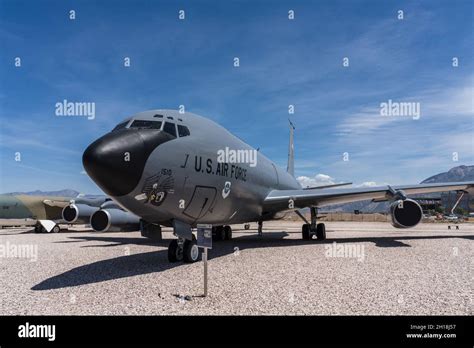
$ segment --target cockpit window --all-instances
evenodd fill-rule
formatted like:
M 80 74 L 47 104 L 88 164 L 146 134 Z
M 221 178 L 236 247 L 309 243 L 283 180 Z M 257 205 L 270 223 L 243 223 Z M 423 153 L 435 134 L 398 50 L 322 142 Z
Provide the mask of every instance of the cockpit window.
M 174 123 L 166 122 L 164 125 L 164 126 L 163 130 L 169 134 L 175 137 L 176 137 L 176 128 Z
M 139 120 L 134 120 L 130 126 L 129 128 L 148 129 L 157 129 L 157 130 L 161 129 L 162 122 L 160 121 Z
M 116 131 L 122 129 L 124 129 L 128 123 L 129 122 L 128 120 L 124 122 L 119 124 L 114 128 L 113 129 L 112 131 Z
M 188 136 L 190 135 L 190 131 L 189 131 L 188 127 L 187 127 L 183 125 L 177 125 L 178 129 L 178 131 L 179 137 L 183 137 Z

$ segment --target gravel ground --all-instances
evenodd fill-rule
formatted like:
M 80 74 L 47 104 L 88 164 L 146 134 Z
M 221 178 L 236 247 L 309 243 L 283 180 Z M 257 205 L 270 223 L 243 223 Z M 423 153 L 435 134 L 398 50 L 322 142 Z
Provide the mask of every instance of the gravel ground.
M 326 222 L 328 238 L 325 242 L 301 241 L 300 222 L 269 222 L 264 225 L 264 236 L 260 238 L 256 235 L 256 223 L 247 232 L 239 225 L 234 226 L 234 240 L 216 243 L 209 253 L 209 297 L 203 298 L 203 264 L 167 263 L 167 246 L 172 233 L 164 232 L 164 242 L 154 242 L 140 236 L 139 232 L 125 233 L 98 233 L 77 229 L 55 234 L 33 234 L 30 229 L 0 229 L 0 250 L 27 245 L 37 249 L 37 258 L 19 258 L 0 254 L 0 315 L 132 314 L 227 315 L 292 315 L 297 314 L 330 315 L 404 314 L 409 315 L 437 314 L 444 315 L 472 315 L 474 311 L 473 289 L 474 223 L 462 223 L 459 230 L 448 230 L 446 224 L 421 224 L 412 230 L 397 230 L 387 223 Z

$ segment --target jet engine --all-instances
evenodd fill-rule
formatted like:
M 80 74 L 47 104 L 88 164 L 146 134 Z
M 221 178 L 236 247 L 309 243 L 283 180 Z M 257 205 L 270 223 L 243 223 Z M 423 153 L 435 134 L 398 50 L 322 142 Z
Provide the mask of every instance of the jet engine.
M 139 217 L 129 212 L 124 211 L 120 209 L 109 208 L 111 209 L 101 209 L 94 212 L 90 218 L 90 224 L 93 229 L 98 232 L 113 231 L 135 231 L 140 229 L 140 224 Z
M 89 223 L 90 216 L 100 208 L 84 204 L 78 204 L 72 203 L 62 209 L 62 217 L 66 222 L 71 223 L 82 223 L 86 224 Z
M 390 207 L 391 217 L 392 221 L 392 225 L 397 228 L 410 228 L 416 226 L 422 219 L 422 209 L 420 205 L 415 201 L 411 199 L 406 199 L 404 200 L 398 200 L 393 202 Z

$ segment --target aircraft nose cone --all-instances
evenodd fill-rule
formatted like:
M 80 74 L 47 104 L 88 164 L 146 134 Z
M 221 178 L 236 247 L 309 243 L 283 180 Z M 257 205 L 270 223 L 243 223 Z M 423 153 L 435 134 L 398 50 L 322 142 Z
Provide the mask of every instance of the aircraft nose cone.
M 83 154 L 83 166 L 88 174 L 105 193 L 111 196 L 123 196 L 133 191 L 139 182 L 148 156 L 145 150 L 145 145 L 143 139 L 137 131 L 133 130 L 123 130 L 109 133 L 90 144 Z

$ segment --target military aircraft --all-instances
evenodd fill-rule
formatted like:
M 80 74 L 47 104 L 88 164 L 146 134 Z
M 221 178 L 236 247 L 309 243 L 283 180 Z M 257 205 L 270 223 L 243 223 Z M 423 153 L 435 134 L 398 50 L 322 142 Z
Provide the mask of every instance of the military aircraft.
M 68 205 L 69 199 L 65 197 L 33 196 L 23 195 L 12 195 L 2 194 L 0 197 L 0 219 L 11 220 L 17 220 L 24 219 L 26 223 L 30 221 L 35 222 L 35 232 L 54 232 L 56 233 L 60 231 L 60 227 L 55 221 L 61 219 L 61 214 L 64 207 Z
M 44 232 L 50 232 L 57 233 L 61 231 L 59 223 L 76 224 L 90 224 L 95 231 L 134 231 L 140 228 L 138 217 L 124 210 L 115 203 L 109 198 L 104 196 L 96 197 L 89 197 L 82 195 L 74 197 L 39 196 L 19 195 L 0 194 L 0 218 L 3 224 L 9 225 L 16 224 L 34 223 L 36 233 Z M 100 216 L 105 214 L 107 216 L 111 215 L 119 217 L 114 225 L 110 224 L 104 225 L 96 222 L 96 216 Z
M 294 176 L 294 148 L 293 139 L 294 127 L 290 124 L 290 135 L 287 171 L 281 169 L 262 154 L 213 121 L 192 113 L 173 110 L 151 110 L 136 114 L 119 123 L 114 129 L 89 145 L 83 154 L 83 164 L 86 171 L 96 184 L 118 204 L 141 218 L 151 230 L 141 233 L 148 236 L 161 232 L 160 225 L 173 227 L 177 240 L 172 240 L 168 249 L 169 262 L 181 261 L 194 262 L 199 259 L 199 251 L 192 230 L 198 224 L 213 224 L 213 233 L 217 239 L 230 239 L 233 234 L 229 224 L 258 222 L 258 234 L 262 234 L 262 221 L 280 218 L 290 211 L 295 211 L 305 222 L 302 226 L 302 239 L 326 239 L 325 223 L 317 223 L 318 208 L 325 205 L 371 199 L 375 201 L 391 201 L 392 224 L 399 229 L 416 226 L 422 220 L 422 210 L 418 203 L 406 195 L 445 191 L 466 191 L 474 186 L 474 182 L 465 182 L 373 187 L 365 188 L 302 188 Z M 298 210 L 310 207 L 311 218 L 309 222 Z

